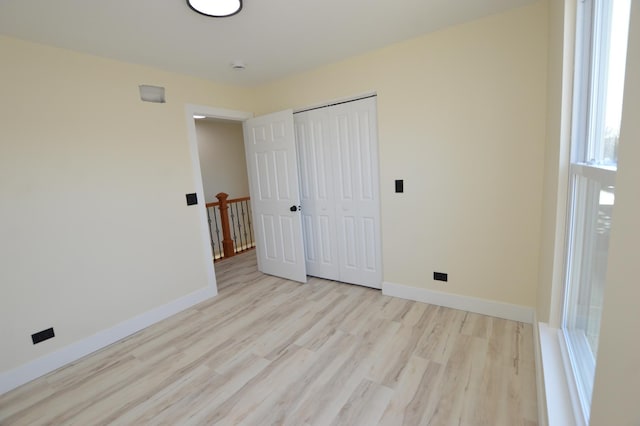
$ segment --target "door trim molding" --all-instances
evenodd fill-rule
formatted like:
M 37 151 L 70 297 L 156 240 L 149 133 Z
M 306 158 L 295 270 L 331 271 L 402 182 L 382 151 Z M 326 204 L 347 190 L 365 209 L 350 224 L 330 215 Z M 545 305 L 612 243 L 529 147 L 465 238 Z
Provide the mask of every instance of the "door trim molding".
M 217 285 L 215 276 L 215 272 L 212 259 L 213 259 L 207 216 L 206 207 L 199 156 L 197 137 L 194 115 L 203 115 L 207 117 L 235 121 L 244 121 L 254 116 L 252 113 L 192 104 L 185 104 L 185 118 L 187 126 L 189 148 L 192 166 L 192 171 L 193 183 L 197 197 L 200 201 L 197 206 L 202 238 L 201 242 L 203 255 L 202 259 L 204 267 L 207 273 L 207 280 L 209 285 L 217 295 Z

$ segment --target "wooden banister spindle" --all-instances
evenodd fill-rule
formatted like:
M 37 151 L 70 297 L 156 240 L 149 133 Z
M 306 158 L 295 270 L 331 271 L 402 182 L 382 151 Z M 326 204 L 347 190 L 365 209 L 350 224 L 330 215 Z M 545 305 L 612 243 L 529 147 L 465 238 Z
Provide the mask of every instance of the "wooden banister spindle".
M 230 257 L 234 256 L 234 243 L 231 237 L 230 226 L 229 222 L 228 209 L 228 205 L 227 198 L 230 195 L 222 192 L 216 195 L 216 197 L 220 203 L 219 208 L 220 212 L 221 224 L 223 234 L 222 249 L 223 247 L 224 258 Z

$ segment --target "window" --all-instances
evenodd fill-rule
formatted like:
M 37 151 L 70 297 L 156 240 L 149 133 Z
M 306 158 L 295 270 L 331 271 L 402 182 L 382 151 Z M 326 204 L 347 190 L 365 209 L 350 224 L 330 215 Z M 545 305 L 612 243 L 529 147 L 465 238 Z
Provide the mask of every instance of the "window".
M 625 61 L 630 9 L 630 0 L 585 0 L 578 5 L 573 121 L 570 175 L 570 195 L 565 296 L 562 328 L 584 418 L 588 420 L 598 346 L 601 314 L 607 265 L 609 241 L 615 198 L 615 181 L 619 132 L 621 119 Z

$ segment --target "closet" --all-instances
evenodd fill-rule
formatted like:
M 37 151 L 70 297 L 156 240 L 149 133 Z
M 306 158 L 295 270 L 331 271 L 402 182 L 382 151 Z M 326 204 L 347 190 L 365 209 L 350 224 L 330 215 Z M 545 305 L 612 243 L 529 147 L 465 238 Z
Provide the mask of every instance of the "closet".
M 308 275 L 381 289 L 382 280 L 381 261 L 379 178 L 377 130 L 376 96 L 294 113 L 295 136 L 299 175 L 301 212 L 306 270 Z

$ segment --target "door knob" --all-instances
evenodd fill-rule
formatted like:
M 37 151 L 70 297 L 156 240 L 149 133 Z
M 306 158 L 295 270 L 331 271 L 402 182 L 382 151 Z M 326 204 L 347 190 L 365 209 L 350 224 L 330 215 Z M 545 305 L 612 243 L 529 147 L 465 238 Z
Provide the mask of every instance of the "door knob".
M 290 211 L 293 212 L 295 212 L 299 210 L 300 208 L 300 206 L 298 206 L 294 205 L 290 207 Z

